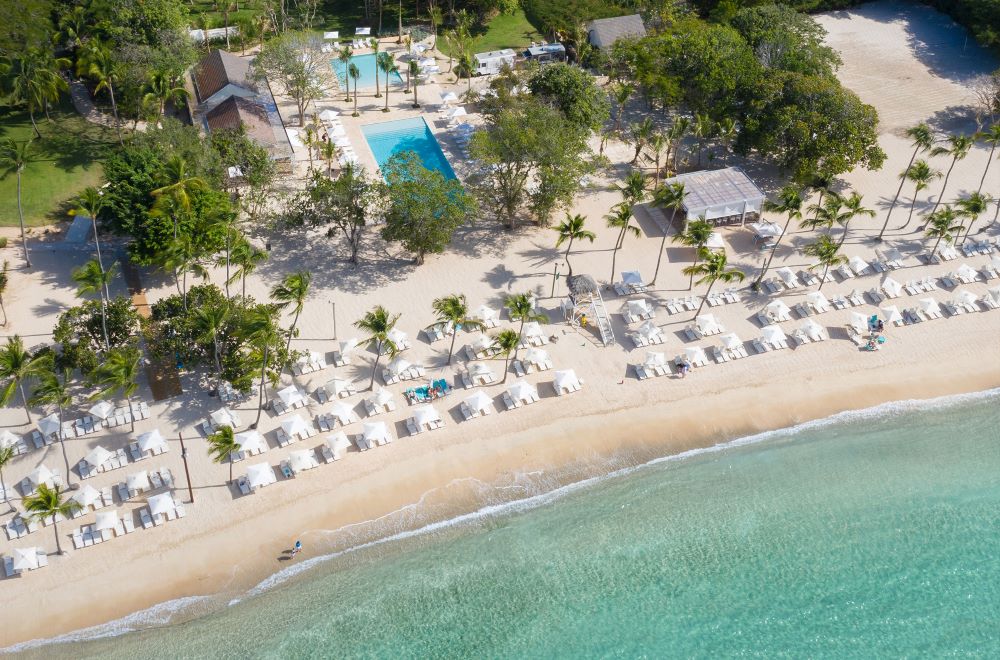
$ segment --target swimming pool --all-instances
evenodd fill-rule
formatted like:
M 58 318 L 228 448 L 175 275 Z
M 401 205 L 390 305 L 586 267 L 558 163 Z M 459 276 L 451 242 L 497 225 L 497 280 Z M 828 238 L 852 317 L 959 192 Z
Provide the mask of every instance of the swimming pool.
M 358 89 L 375 88 L 376 62 L 376 56 L 373 52 L 368 54 L 352 56 L 349 61 L 358 67 L 360 75 L 357 81 Z M 333 60 L 331 64 L 341 86 L 347 91 L 347 65 L 339 60 Z M 398 73 L 392 73 L 389 77 L 390 83 L 401 83 L 402 79 Z M 379 71 L 378 80 L 380 88 L 385 85 L 385 74 Z M 354 88 L 354 81 L 350 80 L 352 91 Z
M 362 132 L 380 168 L 396 154 L 406 151 L 414 151 L 426 168 L 439 171 L 448 179 L 457 178 L 435 137 L 422 117 L 413 118 L 379 123 L 362 126 Z

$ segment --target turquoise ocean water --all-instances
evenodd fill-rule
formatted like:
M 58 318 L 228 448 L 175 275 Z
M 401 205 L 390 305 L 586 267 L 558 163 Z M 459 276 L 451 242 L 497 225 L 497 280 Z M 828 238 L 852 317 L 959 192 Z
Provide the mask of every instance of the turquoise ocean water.
M 27 652 L 38 657 L 422 657 L 811 657 L 946 656 L 997 657 L 1000 653 L 1000 396 L 994 393 L 935 402 L 886 406 L 732 444 L 726 448 L 659 462 L 516 506 L 498 507 L 427 533 L 342 554 L 225 607 L 175 623 L 114 637 L 38 647 Z M 167 606 L 86 634 L 107 634 L 166 617 Z

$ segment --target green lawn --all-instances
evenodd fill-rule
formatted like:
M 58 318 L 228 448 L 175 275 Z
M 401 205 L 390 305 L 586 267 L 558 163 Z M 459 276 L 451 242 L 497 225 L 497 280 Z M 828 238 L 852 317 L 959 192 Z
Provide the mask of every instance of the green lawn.
M 38 226 L 66 219 L 67 201 L 83 188 L 100 183 L 102 174 L 100 160 L 109 145 L 115 144 L 114 131 L 88 122 L 74 112 L 67 102 L 67 107 L 51 111 L 52 121 L 46 121 L 44 115 L 36 118 L 42 138 L 33 142 L 35 161 L 30 163 L 22 175 L 22 200 L 26 224 Z M 12 138 L 19 141 L 29 139 L 33 134 L 27 113 L 0 107 L 0 139 Z M 0 181 L 0 226 L 16 226 L 18 222 L 16 194 L 16 175 L 4 172 Z
M 498 50 L 505 48 L 519 49 L 528 46 L 531 41 L 541 41 L 542 37 L 528 21 L 523 11 L 519 9 L 508 15 L 499 15 L 489 22 L 484 31 L 477 32 L 473 30 L 473 52 L 477 53 Z M 447 54 L 445 39 L 441 38 L 438 44 L 438 48 Z

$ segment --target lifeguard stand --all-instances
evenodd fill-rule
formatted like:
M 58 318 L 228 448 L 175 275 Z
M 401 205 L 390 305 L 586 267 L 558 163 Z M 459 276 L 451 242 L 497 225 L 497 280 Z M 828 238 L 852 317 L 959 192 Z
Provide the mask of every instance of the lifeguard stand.
M 569 298 L 562 303 L 562 308 L 566 319 L 572 326 L 580 325 L 581 317 L 587 316 L 588 322 L 597 327 L 603 344 L 606 346 L 614 343 L 615 339 L 609 317 L 605 308 L 598 284 L 590 275 L 574 275 L 567 278 L 567 287 L 569 291 Z

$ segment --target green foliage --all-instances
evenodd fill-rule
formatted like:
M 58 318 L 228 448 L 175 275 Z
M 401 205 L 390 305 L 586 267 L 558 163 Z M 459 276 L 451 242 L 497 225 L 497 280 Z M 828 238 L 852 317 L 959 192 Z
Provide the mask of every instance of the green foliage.
M 423 263 L 426 254 L 442 253 L 450 242 L 452 235 L 457 228 L 471 219 L 477 207 L 475 200 L 467 194 L 457 180 L 445 178 L 440 171 L 426 169 L 415 152 L 405 151 L 393 157 L 382 169 L 387 182 L 390 202 L 382 235 L 386 241 L 400 241 L 406 249 L 414 253 L 416 262 Z
M 594 77 L 581 68 L 559 63 L 542 67 L 535 72 L 528 81 L 528 86 L 533 94 L 558 108 L 567 119 L 574 124 L 596 131 L 610 118 L 610 104 L 606 92 L 599 88 Z
M 21 52 L 29 48 L 45 46 L 52 29 L 52 0 L 15 0 L 2 3 L 4 20 L 0 22 L 0 55 Z
M 60 344 L 62 350 L 57 359 L 59 366 L 78 369 L 85 375 L 93 371 L 100 361 L 99 355 L 104 349 L 102 326 L 101 300 L 91 300 L 69 309 L 61 314 L 53 330 L 53 339 Z M 109 345 L 113 348 L 136 345 L 140 328 L 140 317 L 135 308 L 127 297 L 119 296 L 109 300 L 106 308 Z
M 748 44 L 765 68 L 792 71 L 809 75 L 830 75 L 841 62 L 838 54 L 823 43 L 827 32 L 812 18 L 785 5 L 770 4 L 743 9 L 736 14 L 731 22 L 732 27 L 737 30 Z
M 241 124 L 238 128 L 212 131 L 210 135 L 210 142 L 213 148 L 218 153 L 223 168 L 238 167 L 241 173 L 239 179 L 242 185 L 241 202 L 251 221 L 256 217 L 268 199 L 277 175 L 277 168 L 266 149 L 247 135 L 245 127 Z
M 581 22 L 592 19 L 610 17 L 630 12 L 611 0 L 523 0 L 522 4 L 528 20 L 543 34 L 553 36 L 559 33 L 568 34 Z
M 321 43 L 316 36 L 307 33 L 287 32 L 267 42 L 254 61 L 252 67 L 252 74 L 262 80 L 266 78 L 281 83 L 287 95 L 295 101 L 298 111 L 300 125 L 305 125 L 305 110 L 309 102 L 323 97 L 330 90 L 322 81 L 326 80 L 331 58 L 320 51 Z

